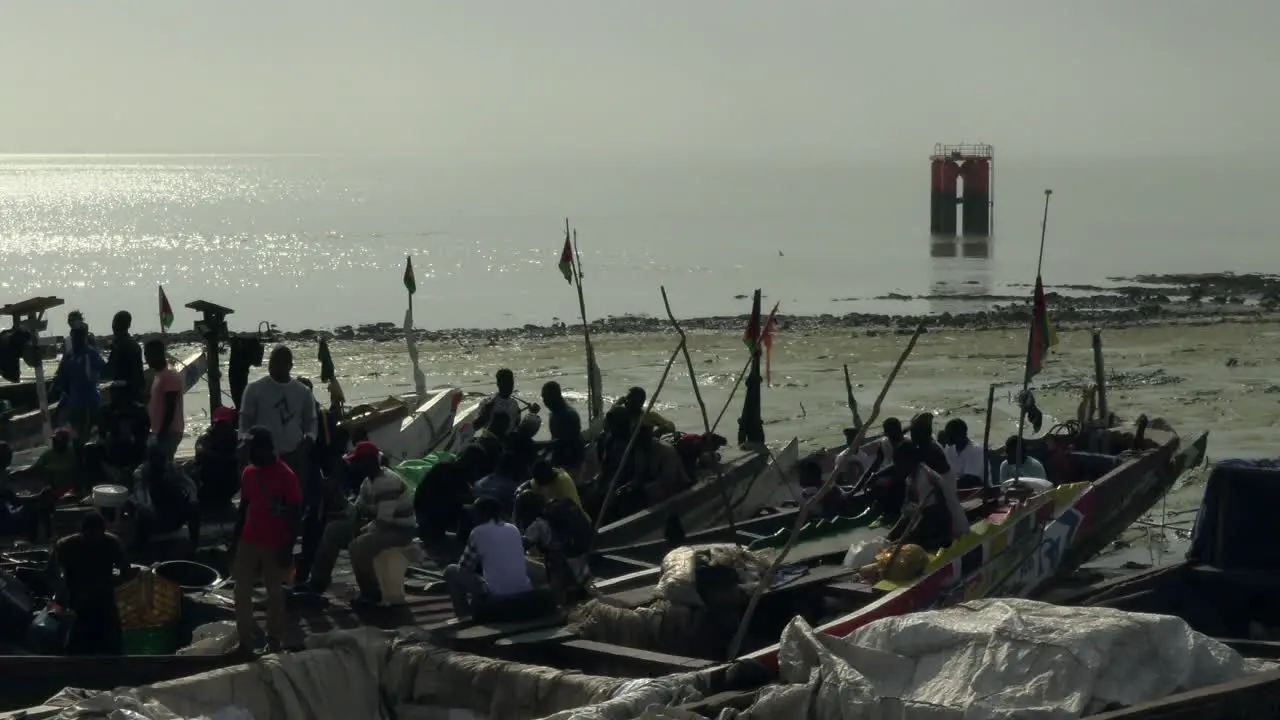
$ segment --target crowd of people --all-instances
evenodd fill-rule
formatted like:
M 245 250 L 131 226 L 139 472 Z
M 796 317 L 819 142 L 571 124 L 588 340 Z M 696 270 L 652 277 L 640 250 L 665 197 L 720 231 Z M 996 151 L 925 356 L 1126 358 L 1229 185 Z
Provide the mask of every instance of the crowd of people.
M 12 450 L 0 442 L 0 524 L 35 541 L 52 537 L 54 511 L 60 503 L 84 501 L 97 484 L 120 484 L 128 488 L 129 503 L 120 517 L 89 513 L 79 532 L 56 542 L 52 564 L 63 602 L 78 616 L 70 650 L 83 653 L 119 653 L 122 637 L 112 592 L 116 578 L 129 572 L 129 557 L 146 557 L 152 539 L 184 528 L 192 551 L 201 545 L 202 520 L 223 512 L 237 519 L 229 550 L 241 651 L 257 644 L 252 589 L 260 583 L 267 589 L 268 645 L 289 648 L 285 593 L 321 594 L 328 591 L 341 550 L 348 551 L 359 594 L 356 605 L 382 601 L 373 561 L 383 550 L 407 546 L 416 538 L 447 567 L 445 576 L 459 616 L 470 614 L 477 603 L 546 585 L 562 600 L 584 593 L 594 514 L 604 503 L 604 488 L 616 477 L 614 512 L 619 516 L 687 488 L 703 453 L 721 448 L 724 439 L 679 435 L 668 420 L 645 410 L 645 391 L 635 387 L 606 416 L 595 455 L 587 457 L 583 421 L 554 381 L 540 388 L 551 437 L 538 442 L 542 408 L 515 397 L 515 376 L 508 368 L 496 372 L 496 392 L 483 403 L 473 438 L 459 452 L 439 460 L 412 490 L 365 433 L 343 426 L 341 389 L 331 391 L 330 407 L 321 407 L 308 380 L 294 376 L 292 351 L 282 345 L 270 351 L 266 376 L 246 385 L 237 409 L 218 407 L 197 440 L 192 462 L 175 463 L 175 454 L 186 433 L 182 375 L 170 366 L 163 343 L 132 338 L 128 312 L 117 313 L 106 359 L 80 313 L 74 312 L 53 386 L 60 397 L 51 444 L 30 467 L 11 473 Z M 99 386 L 109 386 L 110 397 L 104 405 Z
M 921 413 L 904 428 L 901 420 L 892 416 L 882 423 L 882 435 L 877 441 L 856 446 L 852 444 L 860 428 L 848 428 L 845 435 L 850 445 L 836 457 L 837 486 L 823 498 L 822 512 L 828 518 L 870 509 L 878 516 L 899 519 L 888 535 L 891 541 L 904 540 L 932 551 L 946 546 L 969 531 L 969 523 L 960 498 L 961 491 L 972 490 L 994 491 L 985 448 L 971 439 L 965 421 L 954 417 L 935 436 L 932 413 Z M 1044 465 L 1024 453 L 1021 439 L 1016 434 L 1006 441 L 1005 458 L 995 475 L 1001 485 L 1021 484 L 1042 487 L 1049 485 Z M 806 494 L 811 496 L 824 484 L 823 469 L 816 459 L 806 459 L 799 468 L 800 482 Z

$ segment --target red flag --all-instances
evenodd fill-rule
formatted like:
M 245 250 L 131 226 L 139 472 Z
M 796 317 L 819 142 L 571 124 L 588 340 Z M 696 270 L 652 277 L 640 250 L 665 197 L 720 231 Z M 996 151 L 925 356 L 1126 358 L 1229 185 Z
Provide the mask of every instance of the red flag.
M 166 330 L 171 327 L 174 321 L 174 314 L 171 306 L 162 286 L 159 286 L 159 317 L 162 330 Z
M 1037 276 L 1034 293 L 1032 322 L 1031 323 L 1026 372 L 1026 377 L 1028 381 L 1042 370 L 1044 361 L 1050 348 L 1058 344 L 1058 339 L 1055 331 L 1049 319 L 1045 294 L 1041 277 Z
M 771 356 L 776 325 L 776 317 L 777 305 L 769 317 L 761 338 L 761 343 L 765 350 L 765 378 L 767 383 L 771 386 Z
M 573 281 L 573 270 L 574 256 L 573 249 L 570 238 L 570 234 L 566 229 L 566 234 L 564 244 L 558 265 L 559 268 L 567 282 L 572 285 Z

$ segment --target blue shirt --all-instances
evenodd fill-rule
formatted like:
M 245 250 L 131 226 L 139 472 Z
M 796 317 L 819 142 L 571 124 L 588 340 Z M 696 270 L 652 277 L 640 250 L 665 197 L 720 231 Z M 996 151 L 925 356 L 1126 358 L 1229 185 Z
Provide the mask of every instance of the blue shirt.
M 509 514 L 512 510 L 517 487 L 517 483 L 513 479 L 497 473 L 492 473 L 478 480 L 474 486 L 474 493 L 476 497 L 489 497 L 499 502 L 505 512 Z
M 97 386 L 99 378 L 105 369 L 105 363 L 98 351 L 92 347 L 87 347 L 80 353 L 68 352 L 62 356 L 56 375 L 56 380 L 65 393 L 65 401 L 68 406 L 79 408 L 97 408 L 102 400 Z

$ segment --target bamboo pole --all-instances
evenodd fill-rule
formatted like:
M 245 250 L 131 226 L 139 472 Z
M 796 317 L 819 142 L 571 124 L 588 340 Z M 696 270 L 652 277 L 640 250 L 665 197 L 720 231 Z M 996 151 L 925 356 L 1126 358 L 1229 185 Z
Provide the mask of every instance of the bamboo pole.
M 610 481 L 595 523 L 592 535 L 592 546 L 602 525 L 619 479 L 632 453 L 643 423 L 638 421 L 633 429 L 619 464 Z M 657 387 L 649 398 L 646 414 L 652 410 L 661 391 L 664 387 L 672 367 L 684 348 L 684 343 L 683 339 L 672 353 L 666 365 Z
M 700 409 L 703 421 L 706 438 L 709 442 L 712 430 L 706 405 L 701 395 L 697 379 L 697 374 L 690 354 L 687 348 L 687 337 L 673 313 L 665 287 L 660 286 L 662 296 L 668 317 L 680 338 L 680 347 L 686 363 L 695 397 Z M 721 497 L 725 507 L 726 520 L 736 539 L 736 525 L 734 520 L 731 501 L 728 491 L 723 482 L 723 468 L 717 465 L 717 483 L 720 488 Z
M 751 619 L 765 591 L 770 587 L 778 569 L 798 540 L 800 531 L 804 526 L 813 508 L 819 506 L 825 495 L 833 489 L 839 476 L 834 469 L 817 493 L 802 505 L 786 544 L 778 553 L 758 583 L 729 648 L 729 659 L 736 658 L 747 631 Z M 884 399 L 903 365 L 913 350 L 925 327 L 921 324 L 917 326 L 907 345 L 894 365 L 874 403 L 871 414 L 867 421 L 855 436 L 854 445 L 860 445 L 868 428 L 872 426 L 878 418 Z

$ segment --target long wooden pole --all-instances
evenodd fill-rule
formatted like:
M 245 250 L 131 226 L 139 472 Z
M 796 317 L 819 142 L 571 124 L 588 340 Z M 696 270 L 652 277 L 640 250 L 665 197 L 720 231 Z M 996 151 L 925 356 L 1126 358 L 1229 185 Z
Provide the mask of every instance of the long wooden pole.
M 703 421 L 706 438 L 709 442 L 712 430 L 706 405 L 701 395 L 697 379 L 697 374 L 690 354 L 687 348 L 687 337 L 673 313 L 665 287 L 660 287 L 665 308 L 669 319 L 680 338 L 680 347 L 686 363 L 695 398 L 699 406 Z M 737 537 L 730 496 L 723 482 L 723 471 L 722 467 L 717 466 L 717 484 L 720 488 L 721 497 L 725 507 L 726 519 L 735 538 Z
M 989 392 L 987 402 L 985 424 L 983 438 L 983 474 L 982 479 L 984 488 L 990 487 L 989 477 L 990 473 L 990 459 L 987 453 L 989 452 L 991 431 L 993 422 L 993 410 L 996 388 L 996 384 L 992 383 L 989 388 Z
M 736 658 L 746 634 L 751 619 L 764 593 L 771 585 L 777 571 L 798 540 L 800 533 L 813 509 L 819 506 L 825 495 L 835 487 L 839 474 L 834 468 L 819 490 L 801 507 L 787 542 L 777 554 L 757 585 L 729 648 L 729 659 Z M 854 446 L 860 445 L 868 428 L 872 426 L 878 418 L 883 401 L 906 360 L 910 355 L 924 329 L 924 324 L 918 326 L 892 369 L 874 403 L 871 414 L 855 437 Z
M 1036 338 L 1035 325 L 1037 320 L 1034 308 L 1028 334 L 1027 362 L 1024 372 L 1024 380 L 1022 392 L 1018 399 L 1020 408 L 1018 432 L 1018 457 L 1009 459 L 1011 466 L 1020 469 L 1024 456 L 1022 440 L 1025 428 L 1026 414 L 1026 401 L 1031 375 L 1030 363 L 1033 349 L 1032 344 Z M 1042 222 L 1042 233 L 1039 247 L 1036 278 L 1039 285 L 1041 275 L 1047 228 L 1047 217 L 1052 190 L 1047 188 L 1044 192 L 1045 199 Z
M 602 525 L 618 482 L 629 458 L 632 454 L 643 423 L 636 422 L 618 465 L 608 485 L 599 513 L 596 518 L 590 545 L 594 546 L 595 539 Z M 683 339 L 672 353 L 666 365 L 657 387 L 650 396 L 645 413 L 651 412 L 667 380 L 672 367 L 683 350 L 684 344 Z
M 576 287 L 582 324 L 587 364 L 588 394 L 588 415 L 589 421 L 594 422 L 602 410 L 603 398 L 597 396 L 593 374 L 599 371 L 595 364 L 595 359 L 590 335 L 589 322 L 586 314 L 584 292 L 582 282 L 583 275 L 577 238 L 576 229 L 570 230 L 569 219 L 565 218 L 566 238 L 571 238 L 574 254 L 573 274 Z

